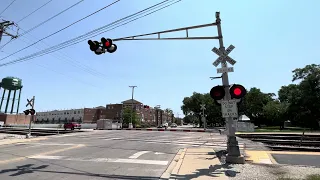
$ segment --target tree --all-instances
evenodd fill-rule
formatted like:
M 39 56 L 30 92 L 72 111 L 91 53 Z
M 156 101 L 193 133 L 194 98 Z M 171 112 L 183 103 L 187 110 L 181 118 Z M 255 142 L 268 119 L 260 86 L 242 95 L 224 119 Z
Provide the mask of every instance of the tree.
M 265 124 L 266 122 L 266 118 L 264 114 L 263 107 L 269 102 L 273 101 L 273 96 L 275 96 L 275 94 L 271 93 L 265 93 L 261 92 L 261 90 L 255 87 L 253 87 L 248 91 L 246 96 L 243 99 L 239 106 L 239 114 L 248 116 L 256 125 L 261 126 L 261 124 Z
M 266 125 L 270 125 L 268 126 L 275 125 L 280 126 L 280 129 L 283 129 L 284 123 L 286 115 L 288 104 L 284 102 L 284 103 L 279 102 L 281 101 L 276 100 L 274 101 L 270 101 L 263 107 L 263 111 L 267 121 L 266 120 Z
M 129 124 L 131 121 L 131 113 L 132 115 L 132 121 L 133 125 L 137 125 L 139 123 L 138 118 L 139 120 L 137 113 L 134 111 L 132 112 L 131 108 L 125 108 L 123 111 L 123 123 L 125 124 Z
M 320 65 L 311 64 L 306 66 L 303 68 L 298 68 L 292 71 L 293 73 L 293 77 L 292 82 L 301 81 L 297 84 L 289 84 L 291 85 L 281 87 L 278 93 L 280 101 L 285 101 L 289 103 L 288 110 L 288 114 L 291 119 L 291 122 L 298 125 L 315 129 L 319 128 L 320 113 L 319 109 L 320 109 Z

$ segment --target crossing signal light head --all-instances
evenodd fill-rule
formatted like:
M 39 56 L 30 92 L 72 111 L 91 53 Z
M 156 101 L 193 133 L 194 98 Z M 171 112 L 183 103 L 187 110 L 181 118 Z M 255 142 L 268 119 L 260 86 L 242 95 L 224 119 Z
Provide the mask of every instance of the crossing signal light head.
M 239 99 L 243 98 L 246 94 L 247 92 L 245 88 L 241 85 L 237 84 L 234 84 L 230 89 L 230 94 L 232 99 Z
M 113 45 L 113 41 L 110 39 L 109 38 L 107 39 L 103 37 L 102 39 L 101 37 L 101 43 L 103 48 L 106 49 L 107 52 L 112 53 L 116 51 L 117 49 L 117 47 L 114 43 Z
M 31 115 L 35 115 L 35 113 L 36 113 L 34 109 L 31 109 L 29 110 Z
M 112 40 L 111 39 L 107 39 L 103 37 L 104 38 L 101 38 L 102 47 L 106 49 L 110 48 L 112 44 Z
M 23 111 L 25 115 L 27 115 L 31 112 L 28 110 L 24 110 L 26 111 Z
M 99 42 L 97 41 L 88 40 L 88 44 L 89 44 L 91 52 L 92 51 L 97 51 L 99 48 Z
M 210 94 L 211 98 L 217 101 L 218 100 L 219 100 L 223 99 L 225 95 L 225 91 L 223 86 L 217 86 L 213 87 L 210 91 Z
M 144 104 L 144 108 L 149 109 L 149 106 L 145 105 Z

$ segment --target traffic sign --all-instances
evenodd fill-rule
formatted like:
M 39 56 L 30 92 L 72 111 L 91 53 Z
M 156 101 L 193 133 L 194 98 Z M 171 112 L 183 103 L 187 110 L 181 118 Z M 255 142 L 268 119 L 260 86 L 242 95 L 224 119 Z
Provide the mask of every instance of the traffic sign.
M 30 104 L 31 108 L 32 106 L 33 99 L 29 100 L 28 98 L 27 100 L 28 102 L 26 106 L 27 108 Z
M 200 106 L 202 107 L 199 109 L 203 110 L 206 110 L 205 105 L 206 104 L 201 104 Z
M 218 48 L 214 47 L 212 50 L 213 52 L 219 56 L 220 57 L 216 59 L 213 63 L 213 64 L 216 68 L 223 60 L 225 60 L 232 65 L 233 65 L 237 62 L 235 60 L 228 56 L 235 47 L 236 46 L 231 45 L 223 52 L 221 52 Z
M 221 73 L 230 72 L 234 72 L 234 71 L 233 67 L 222 67 L 224 68 L 219 68 L 217 69 L 217 73 Z
M 234 117 L 238 118 L 238 114 L 237 101 L 235 100 L 221 100 L 222 116 L 223 118 Z

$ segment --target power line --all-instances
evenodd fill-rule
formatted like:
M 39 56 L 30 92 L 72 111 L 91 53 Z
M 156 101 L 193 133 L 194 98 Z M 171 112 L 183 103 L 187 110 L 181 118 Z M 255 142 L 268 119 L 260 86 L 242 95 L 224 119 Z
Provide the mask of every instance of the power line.
M 82 80 L 71 76 L 55 70 L 56 69 L 52 69 L 46 66 L 41 65 L 36 63 L 35 65 L 39 66 L 40 67 L 44 68 L 59 74 L 63 76 L 67 76 L 66 77 L 71 79 L 74 80 L 78 81 L 84 84 L 97 88 L 101 90 L 102 88 L 95 85 Z M 3 51 L 0 51 L 1 52 L 6 53 L 4 54 L 9 54 Z M 16 54 L 15 56 L 17 57 Z
M 107 32 L 124 25 L 137 20 L 143 17 L 145 17 L 154 13 L 158 11 L 166 8 L 172 5 L 181 1 L 183 0 L 178 0 L 174 2 L 171 1 L 172 3 L 165 6 L 157 9 L 151 12 L 136 18 L 134 17 L 149 11 L 150 10 L 155 7 L 160 5 L 164 3 L 164 2 L 168 2 L 168 0 L 166 0 L 133 14 L 104 26 L 89 32 L 77 37 L 64 42 L 46 49 L 32 54 L 19 59 L 13 60 L 6 63 L 0 64 L 0 67 L 25 61 L 51 53 L 59 50 L 79 43 L 90 38 L 92 38 L 100 34 Z M 134 18 L 134 19 L 131 20 L 127 22 L 120 24 L 122 20 L 123 21 L 127 21 L 125 20 L 130 18 Z M 86 37 L 90 34 L 94 34 L 95 32 L 96 34 L 90 37 Z M 104 31 L 103 31 L 104 29 L 109 29 Z
M 0 16 L 13 4 L 16 0 L 13 0 L 0 14 Z
M 31 28 L 24 33 L 19 36 L 22 36 L 26 34 L 29 33 L 35 29 L 50 21 L 51 20 L 65 12 L 78 5 L 85 0 L 81 0 L 76 3 L 65 9 L 51 17 L 35 26 Z
M 39 10 L 54 0 L 50 0 L 35 10 L 30 13 L 24 17 L 22 18 L 18 21 L 16 22 L 18 23 L 24 20 Z
M 38 43 L 43 40 L 48 38 L 66 29 L 72 26 L 77 23 L 78 23 L 87 18 L 101 11 L 102 10 L 107 8 L 111 6 L 120 1 L 121 0 L 116 0 L 116 1 L 112 3 L 107 5 L 100 9 L 86 16 L 85 17 L 78 20 L 63 28 L 43 38 L 23 48 L 5 57 L 1 59 L 0 60 L 1 61 L 8 58 L 9 57 L 26 49 Z

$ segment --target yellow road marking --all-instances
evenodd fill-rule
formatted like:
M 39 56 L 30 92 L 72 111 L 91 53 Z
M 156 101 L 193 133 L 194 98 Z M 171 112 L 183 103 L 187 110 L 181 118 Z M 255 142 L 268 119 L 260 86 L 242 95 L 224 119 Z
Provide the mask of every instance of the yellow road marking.
M 77 148 L 83 147 L 86 145 L 80 144 L 78 145 L 72 146 L 67 148 L 57 149 L 58 150 L 49 151 L 44 153 L 36 154 L 29 156 L 16 158 L 5 160 L 0 161 L 0 164 L 4 164 L 20 161 L 27 159 L 29 159 L 35 156 L 44 155 L 49 155 L 65 151 Z
M 320 152 L 305 152 L 291 151 L 265 151 L 271 154 L 289 154 L 304 155 L 320 155 Z
M 250 157 L 247 157 L 246 160 L 248 160 L 252 162 L 253 163 L 259 163 L 268 164 L 272 164 L 274 160 L 271 160 L 270 155 L 265 151 L 245 151 L 246 155 Z

